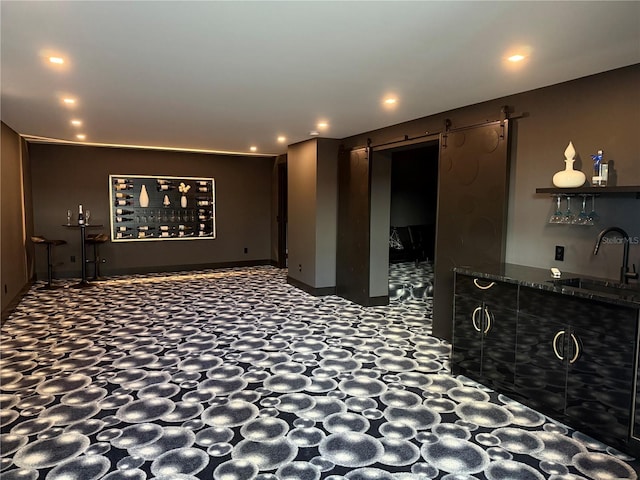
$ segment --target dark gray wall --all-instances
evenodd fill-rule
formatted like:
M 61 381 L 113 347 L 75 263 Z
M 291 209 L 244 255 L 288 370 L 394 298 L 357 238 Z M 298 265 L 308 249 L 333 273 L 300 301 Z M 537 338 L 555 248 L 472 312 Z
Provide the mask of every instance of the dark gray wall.
M 369 233 L 370 237 L 369 246 L 370 250 L 369 269 L 369 298 L 381 298 L 386 300 L 388 296 L 389 243 L 388 234 L 384 236 L 375 234 L 379 232 L 390 232 L 390 208 L 391 186 L 392 155 L 388 152 L 376 152 L 372 155 L 370 191 L 371 200 Z
M 2 307 L 3 311 L 9 306 L 29 280 L 29 273 L 27 263 L 27 253 L 25 249 L 25 239 L 27 235 L 25 227 L 25 218 L 23 214 L 23 189 L 21 143 L 19 135 L 5 124 L 1 123 L 1 217 L 0 241 L 1 261 L 1 275 Z
M 313 289 L 335 288 L 336 265 L 337 169 L 338 141 L 331 139 L 315 138 L 307 141 L 297 143 L 289 146 L 287 155 L 288 181 L 288 223 L 289 275 L 290 279 Z
M 640 185 L 640 137 L 637 132 L 640 121 L 640 64 L 580 79 L 473 105 L 354 136 L 344 140 L 346 146 L 365 145 L 369 137 L 375 145 L 402 139 L 406 135 L 411 138 L 443 131 L 445 118 L 451 119 L 455 128 L 500 119 L 500 106 L 507 105 L 518 114 L 525 112 L 527 116 L 513 121 L 512 153 L 506 257 L 507 262 L 546 268 L 557 265 L 561 270 L 617 279 L 622 255 L 620 246 L 606 245 L 595 258 L 592 254 L 597 233 L 606 226 L 616 225 L 626 229 L 631 236 L 640 239 L 640 201 L 632 197 L 601 197 L 596 201 L 600 218 L 594 227 L 548 225 L 547 221 L 552 212 L 552 202 L 550 196 L 535 194 L 535 188 L 552 186 L 551 180 L 554 173 L 564 168 L 563 153 L 569 141 L 573 142 L 578 155 L 575 167 L 591 176 L 591 154 L 603 148 L 606 160 L 615 160 L 619 185 Z M 565 262 L 554 262 L 554 245 L 566 246 Z M 631 247 L 631 261 L 640 265 L 640 245 L 637 240 Z
M 289 277 L 310 287 L 315 287 L 316 267 L 316 220 L 317 198 L 317 140 L 313 139 L 289 146 L 287 155 L 288 167 L 288 245 L 289 253 L 288 257 Z
M 58 276 L 78 276 L 80 271 L 80 241 L 78 231 L 65 228 L 67 208 L 77 212 L 78 203 L 91 210 L 91 223 L 103 223 L 105 232 L 109 232 L 109 174 L 136 175 L 214 177 L 216 189 L 217 238 L 212 240 L 195 240 L 151 242 L 108 243 L 101 246 L 101 256 L 107 260 L 102 273 L 108 274 L 154 271 L 168 271 L 184 268 L 246 262 L 253 263 L 269 262 L 271 254 L 271 175 L 274 158 L 231 156 L 195 153 L 43 144 L 30 144 L 30 151 L 33 191 L 34 231 L 40 235 L 67 240 L 69 244 L 56 249 L 57 259 L 66 263 L 57 268 Z M 46 262 L 41 255 L 37 260 L 38 277 L 43 278 Z M 76 263 L 69 262 L 72 255 L 76 256 Z

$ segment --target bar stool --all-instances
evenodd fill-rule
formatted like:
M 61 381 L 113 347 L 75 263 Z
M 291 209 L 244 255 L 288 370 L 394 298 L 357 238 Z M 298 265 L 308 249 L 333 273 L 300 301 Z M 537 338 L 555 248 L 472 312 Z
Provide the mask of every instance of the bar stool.
M 53 273 L 53 267 L 52 258 L 53 256 L 52 247 L 63 245 L 67 243 L 66 241 L 62 240 L 49 240 L 42 236 L 32 236 L 31 241 L 35 244 L 45 245 L 47 249 L 48 282 L 45 286 L 39 288 L 46 289 L 50 289 L 61 288 L 52 285 Z
M 96 234 L 88 234 L 85 239 L 85 243 L 93 246 L 93 260 L 87 260 L 87 263 L 94 263 L 94 275 L 92 279 L 94 281 L 100 280 L 100 263 L 104 263 L 107 261 L 100 258 L 99 253 L 99 245 L 109 240 L 109 235 L 102 233 Z

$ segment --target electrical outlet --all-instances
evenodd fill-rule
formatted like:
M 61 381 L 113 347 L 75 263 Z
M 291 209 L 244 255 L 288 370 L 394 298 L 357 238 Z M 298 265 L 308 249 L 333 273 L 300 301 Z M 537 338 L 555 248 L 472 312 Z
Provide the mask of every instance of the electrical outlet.
M 555 260 L 558 261 L 564 261 L 564 253 L 565 249 L 564 246 L 560 246 L 558 245 L 556 246 L 555 247 Z

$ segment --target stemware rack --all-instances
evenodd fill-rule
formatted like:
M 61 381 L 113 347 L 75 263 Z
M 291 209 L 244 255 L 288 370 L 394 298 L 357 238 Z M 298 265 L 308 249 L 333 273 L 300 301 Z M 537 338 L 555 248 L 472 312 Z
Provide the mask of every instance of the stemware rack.
M 614 186 L 600 187 L 586 186 L 575 188 L 558 188 L 554 187 L 546 188 L 537 188 L 535 193 L 542 194 L 550 194 L 556 203 L 555 211 L 549 219 L 549 223 L 556 224 L 566 224 L 589 226 L 594 225 L 597 218 L 595 207 L 595 198 L 602 196 L 626 196 L 635 194 L 636 199 L 640 199 L 640 186 Z M 581 207 L 577 206 L 571 207 L 571 199 L 575 197 L 582 198 L 582 203 Z M 586 212 L 586 204 L 587 198 L 591 198 L 592 202 L 592 207 L 589 213 Z M 567 209 L 563 212 L 560 206 L 563 199 L 567 201 Z
M 110 226 L 111 242 L 131 242 L 169 240 L 191 240 L 212 239 L 216 238 L 215 183 L 214 178 L 161 176 L 119 175 L 109 175 L 110 209 Z

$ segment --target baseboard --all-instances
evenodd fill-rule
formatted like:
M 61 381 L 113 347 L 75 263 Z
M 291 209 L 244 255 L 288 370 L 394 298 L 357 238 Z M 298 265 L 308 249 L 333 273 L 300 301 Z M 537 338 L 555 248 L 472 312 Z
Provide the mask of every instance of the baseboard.
M 371 297 L 363 295 L 357 297 L 353 296 L 341 295 L 338 291 L 337 295 L 358 305 L 366 307 L 379 306 L 385 306 L 389 304 L 389 295 Z
M 321 288 L 313 287 L 291 277 L 287 275 L 287 282 L 295 287 L 300 289 L 314 296 L 320 296 L 335 295 L 336 287 L 323 287 Z
M 212 269 L 235 268 L 271 265 L 271 260 L 267 259 L 254 260 L 195 264 L 177 265 L 140 266 L 132 267 L 107 269 L 102 265 L 101 278 L 108 278 L 113 276 L 155 273 L 167 273 L 185 271 L 192 271 Z M 63 272 L 54 272 L 54 279 L 80 278 L 80 271 L 65 271 Z M 87 268 L 87 276 L 90 281 L 93 274 L 93 268 Z
M 368 302 L 366 306 L 385 306 L 389 304 L 389 297 L 390 296 L 386 295 L 384 296 L 370 297 L 368 298 Z

